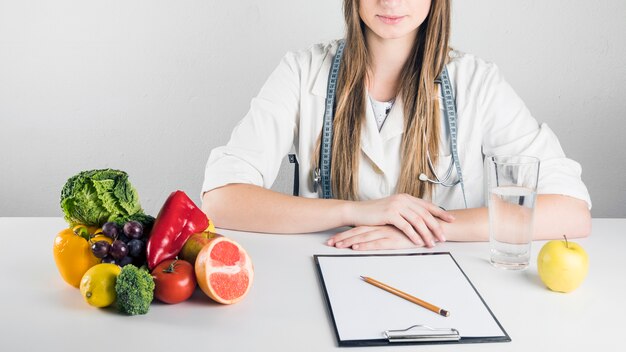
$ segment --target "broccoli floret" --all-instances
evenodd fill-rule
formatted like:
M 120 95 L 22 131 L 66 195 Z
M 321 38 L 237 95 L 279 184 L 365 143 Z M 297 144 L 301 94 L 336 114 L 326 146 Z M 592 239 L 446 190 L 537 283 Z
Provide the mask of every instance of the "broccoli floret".
M 117 278 L 115 288 L 117 296 L 117 304 L 120 312 L 130 315 L 146 314 L 149 310 L 149 306 L 153 299 L 153 293 L 155 286 L 152 276 L 147 270 L 138 268 L 132 264 L 128 264 L 122 268 L 121 272 Z

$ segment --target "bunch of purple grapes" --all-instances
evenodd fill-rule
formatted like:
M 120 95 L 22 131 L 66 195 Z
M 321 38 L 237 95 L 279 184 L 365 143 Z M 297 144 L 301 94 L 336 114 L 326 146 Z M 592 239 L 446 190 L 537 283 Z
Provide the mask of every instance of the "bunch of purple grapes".
M 116 264 L 122 267 L 131 263 L 137 266 L 140 266 L 146 263 L 146 245 L 147 237 L 144 233 L 143 225 L 139 222 L 135 221 L 128 221 L 121 228 L 116 222 L 107 222 L 102 227 L 103 234 L 113 240 L 111 244 L 103 240 L 92 243 L 91 249 L 95 257 L 102 258 L 102 263 L 111 263 Z

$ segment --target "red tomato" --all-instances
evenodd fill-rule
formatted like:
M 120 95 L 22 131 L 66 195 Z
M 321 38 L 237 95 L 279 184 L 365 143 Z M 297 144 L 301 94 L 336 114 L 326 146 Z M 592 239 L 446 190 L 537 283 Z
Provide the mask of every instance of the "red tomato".
M 152 270 L 152 274 L 155 284 L 154 296 L 159 300 L 165 303 L 172 304 L 179 303 L 188 299 L 194 292 L 196 285 L 196 279 L 193 266 L 187 261 L 175 259 L 170 259 L 160 263 Z

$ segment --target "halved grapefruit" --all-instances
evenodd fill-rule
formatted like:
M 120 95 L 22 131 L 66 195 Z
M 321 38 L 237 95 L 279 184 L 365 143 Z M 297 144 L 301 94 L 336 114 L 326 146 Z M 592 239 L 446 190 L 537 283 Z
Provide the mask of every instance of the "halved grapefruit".
M 195 271 L 198 284 L 204 293 L 217 302 L 224 304 L 231 304 L 236 303 L 243 299 L 250 290 L 253 280 L 254 274 L 252 262 L 246 251 L 237 243 L 231 239 L 224 237 L 215 237 L 201 249 L 197 256 L 195 263 Z

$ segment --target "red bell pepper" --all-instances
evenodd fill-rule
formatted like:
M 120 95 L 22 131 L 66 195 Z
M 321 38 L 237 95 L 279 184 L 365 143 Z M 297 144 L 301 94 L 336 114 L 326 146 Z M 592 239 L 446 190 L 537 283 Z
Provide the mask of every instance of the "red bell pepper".
M 205 231 L 209 225 L 209 219 L 194 203 L 183 191 L 175 191 L 166 200 L 157 217 L 154 224 L 148 241 L 146 250 L 148 267 L 152 269 L 159 264 L 163 260 L 175 258 L 191 235 L 200 232 Z

